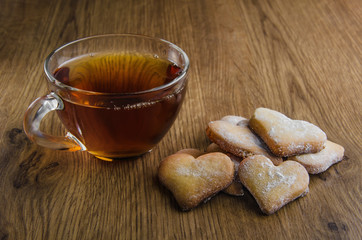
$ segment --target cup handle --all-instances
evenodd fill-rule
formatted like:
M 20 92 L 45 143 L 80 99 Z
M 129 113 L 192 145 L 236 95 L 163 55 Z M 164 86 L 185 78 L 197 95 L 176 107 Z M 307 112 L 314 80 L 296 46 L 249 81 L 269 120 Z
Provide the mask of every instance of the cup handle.
M 68 132 L 65 137 L 56 136 L 50 135 L 45 133 L 40 130 L 40 124 L 45 115 L 52 111 L 57 110 L 61 110 L 65 107 L 62 100 L 56 93 L 52 92 L 50 94 L 40 97 L 35 100 L 31 104 L 28 108 L 25 114 L 23 124 L 24 130 L 27 136 L 34 142 L 41 146 L 53 149 L 60 150 L 73 151 L 86 150 L 85 146 L 78 140 L 75 136 Z

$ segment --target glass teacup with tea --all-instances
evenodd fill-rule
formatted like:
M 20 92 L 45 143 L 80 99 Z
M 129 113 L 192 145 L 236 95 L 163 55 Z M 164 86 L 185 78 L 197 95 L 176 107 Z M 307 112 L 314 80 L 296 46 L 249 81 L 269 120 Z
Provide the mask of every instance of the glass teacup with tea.
M 44 67 L 50 93 L 37 99 L 29 106 L 24 119 L 24 129 L 28 137 L 36 143 L 42 146 L 54 149 L 73 151 L 86 151 L 101 159 L 108 160 L 136 156 L 140 155 L 149 151 L 157 144 L 171 127 L 181 107 L 186 91 L 189 60 L 185 52 L 174 44 L 164 40 L 140 35 L 122 34 L 112 34 L 89 37 L 71 42 L 53 51 L 46 59 Z M 40 130 L 40 123 L 44 116 L 51 111 L 56 111 L 58 115 L 68 132 L 64 137 L 50 135 Z

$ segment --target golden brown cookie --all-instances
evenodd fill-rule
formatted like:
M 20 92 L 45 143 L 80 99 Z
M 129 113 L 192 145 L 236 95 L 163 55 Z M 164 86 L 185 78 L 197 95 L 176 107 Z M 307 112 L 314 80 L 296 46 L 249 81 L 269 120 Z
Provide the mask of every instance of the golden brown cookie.
M 191 148 L 187 148 L 185 149 L 180 150 L 177 152 L 175 153 L 185 153 L 190 155 L 196 158 L 206 153 L 197 149 Z
M 206 152 L 210 153 L 213 152 L 221 152 L 225 153 L 225 151 L 220 148 L 216 143 L 212 143 L 207 147 Z
M 244 194 L 244 190 L 239 178 L 238 173 L 238 168 L 239 164 L 242 159 L 230 153 L 227 153 L 223 150 L 216 144 L 215 143 L 211 143 L 207 148 L 206 152 L 220 152 L 224 153 L 228 156 L 229 156 L 232 161 L 233 161 L 235 168 L 234 180 L 233 181 L 228 187 L 223 190 L 223 192 L 233 196 L 243 196 Z
M 299 120 L 292 120 L 281 113 L 267 108 L 257 108 L 249 122 L 250 128 L 258 135 L 259 135 L 269 148 L 276 156 L 283 157 L 298 155 L 306 153 L 313 153 L 321 151 L 324 147 L 327 138 L 325 133 L 318 127 L 308 122 Z
M 233 181 L 229 186 L 222 190 L 224 192 L 230 195 L 235 196 L 243 196 L 244 194 L 244 190 L 237 173 L 238 171 L 239 161 L 240 163 L 241 159 L 229 153 L 227 153 L 221 149 L 216 144 L 212 143 L 213 144 L 210 144 L 208 148 L 207 153 L 216 152 L 221 152 L 226 154 L 233 161 L 235 168 L 235 172 Z M 189 148 L 187 149 L 183 149 L 175 153 L 185 153 L 191 155 L 196 158 L 206 153 L 197 149 Z
M 222 153 L 215 152 L 202 155 L 196 159 L 191 155 L 183 153 L 174 154 L 167 157 L 160 163 L 158 174 L 159 179 L 162 184 L 171 191 L 182 210 L 189 210 L 195 207 L 205 200 L 207 200 L 223 189 L 230 185 L 234 177 L 234 165 L 228 156 Z
M 240 116 L 231 115 L 227 115 L 220 119 L 220 120 L 229 122 L 233 124 L 234 125 L 238 125 L 239 123 L 242 124 L 244 122 L 248 122 L 248 119 L 245 118 Z
M 254 155 L 264 155 L 268 157 L 272 160 L 275 165 L 279 165 L 283 160 L 270 154 L 263 143 L 245 124 L 235 125 L 229 122 L 220 120 L 218 121 L 213 121 L 209 123 L 207 128 L 206 133 L 210 140 L 218 145 L 223 150 L 239 157 L 244 158 Z
M 233 182 L 226 188 L 222 191 L 233 196 L 243 196 L 244 194 L 244 189 L 239 177 L 238 172 L 238 168 L 240 163 L 241 162 L 235 159 L 239 159 L 240 161 L 240 158 L 233 158 L 228 155 L 233 162 L 235 167 L 235 170 Z
M 344 148 L 341 146 L 337 144 L 327 140 L 325 146 L 325 148 L 319 152 L 315 153 L 306 154 L 295 156 L 289 157 L 288 160 L 291 160 L 296 161 L 303 165 L 310 174 L 317 174 L 325 171 L 332 165 L 342 160 L 344 155 Z
M 286 161 L 276 167 L 267 157 L 260 155 L 256 155 L 247 158 L 242 161 L 239 166 L 239 176 L 242 183 L 249 191 L 253 195 L 262 211 L 267 214 L 272 214 L 288 203 L 299 197 L 304 195 L 308 192 L 309 178 L 308 172 L 306 170 L 302 165 L 294 161 Z

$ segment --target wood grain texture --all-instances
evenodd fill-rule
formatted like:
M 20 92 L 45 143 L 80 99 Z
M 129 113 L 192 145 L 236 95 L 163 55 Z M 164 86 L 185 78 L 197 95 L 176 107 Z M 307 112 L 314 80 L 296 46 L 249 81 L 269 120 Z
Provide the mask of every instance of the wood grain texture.
M 362 41 L 361 25 L 362 7 L 360 1 L 264 0 L 202 0 L 196 1 L 182 0 L 93 1 L 89 0 L 23 1 L 0 0 L 0 90 L 0 220 L 0 239 L 308 239 L 362 239 L 361 141 Z M 179 116 L 170 131 L 153 151 L 139 158 L 109 163 L 98 160 L 86 153 L 71 153 L 48 150 L 37 146 L 27 139 L 22 129 L 22 119 L 27 106 L 37 97 L 47 93 L 42 66 L 44 59 L 51 50 L 69 41 L 86 36 L 107 33 L 135 33 L 164 38 L 178 45 L 188 53 L 191 61 L 190 77 L 187 96 Z M 329 139 L 345 147 L 345 159 L 322 174 L 311 176 L 309 195 L 287 205 L 272 216 L 263 215 L 249 192 L 239 198 L 221 194 L 189 212 L 181 212 L 169 191 L 160 185 L 157 179 L 158 164 L 165 157 L 183 148 L 205 149 L 209 142 L 205 134 L 206 123 L 234 113 L 249 118 L 255 109 L 261 106 L 275 109 L 295 119 L 307 120 L 317 125 L 326 132 Z M 50 121 L 44 126 L 48 130 L 61 135 L 64 130 L 56 121 Z

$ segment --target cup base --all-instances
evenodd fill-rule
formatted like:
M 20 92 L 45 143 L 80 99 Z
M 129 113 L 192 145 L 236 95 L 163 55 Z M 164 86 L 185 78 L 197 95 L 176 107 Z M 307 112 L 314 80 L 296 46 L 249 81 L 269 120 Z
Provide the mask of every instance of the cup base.
M 104 161 L 108 161 L 110 162 L 122 160 L 127 159 L 131 159 L 139 157 L 143 155 L 152 151 L 152 149 L 151 149 L 144 152 L 139 153 L 126 153 L 120 154 L 104 155 L 100 155 L 96 153 L 89 151 L 89 153 L 99 159 Z

